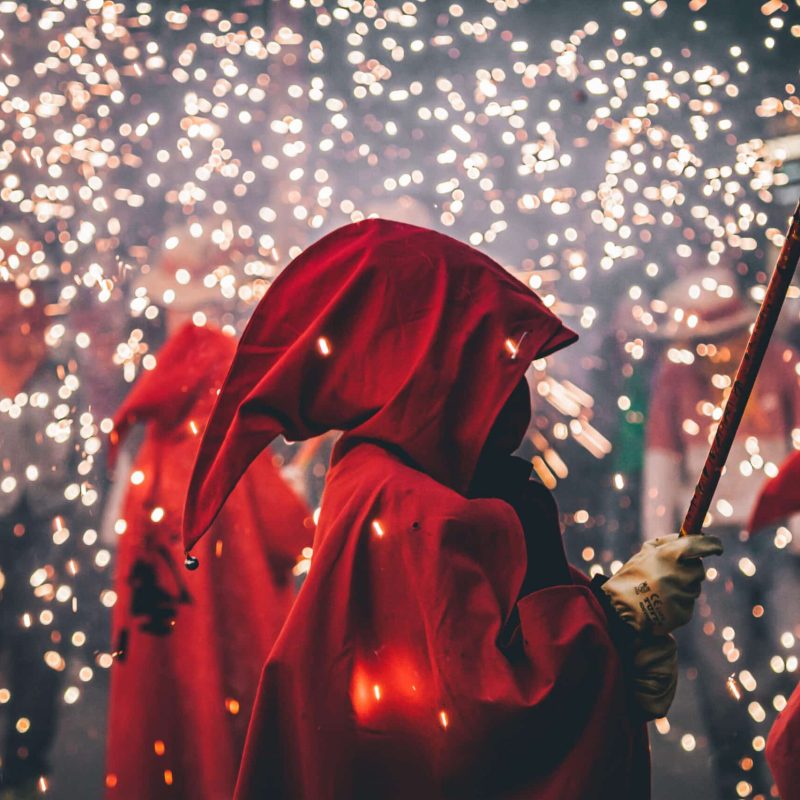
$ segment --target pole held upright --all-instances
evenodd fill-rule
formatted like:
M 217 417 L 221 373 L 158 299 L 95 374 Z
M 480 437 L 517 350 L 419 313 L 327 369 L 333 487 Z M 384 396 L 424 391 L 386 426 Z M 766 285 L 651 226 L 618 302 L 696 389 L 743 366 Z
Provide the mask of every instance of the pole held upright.
M 680 536 L 700 533 L 757 376 L 790 284 L 800 258 L 800 202 L 792 215 L 791 223 L 746 347 L 737 371 L 735 379 L 690 504 L 680 529 Z

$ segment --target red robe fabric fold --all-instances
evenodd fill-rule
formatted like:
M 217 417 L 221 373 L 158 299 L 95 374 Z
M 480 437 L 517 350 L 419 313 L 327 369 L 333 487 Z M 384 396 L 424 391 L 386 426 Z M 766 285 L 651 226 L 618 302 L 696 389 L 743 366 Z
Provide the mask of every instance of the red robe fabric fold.
M 512 507 L 500 499 L 468 499 L 469 487 L 493 425 L 532 361 L 565 346 L 575 338 L 532 292 L 486 256 L 442 234 L 399 223 L 373 219 L 339 229 L 313 245 L 284 270 L 261 301 L 243 337 L 203 439 L 187 501 L 184 528 L 185 546 L 193 548 L 254 456 L 280 431 L 297 440 L 334 428 L 345 431 L 335 448 L 324 492 L 309 576 L 265 665 L 235 794 L 236 800 L 284 799 L 316 800 L 481 798 L 547 800 L 649 797 L 649 766 L 645 735 L 628 706 L 621 665 L 601 607 L 581 578 L 519 597 L 529 559 L 543 558 Z
M 375 446 L 362 444 L 346 455 L 332 470 L 325 490 L 311 571 L 263 674 L 235 796 L 239 800 L 260 800 L 264 798 L 422 800 L 449 798 L 550 800 L 649 797 L 649 764 L 645 734 L 630 716 L 620 665 L 601 607 L 585 584 L 553 586 L 515 601 L 525 570 L 525 544 L 520 523 L 510 506 L 495 499 L 467 500 Z M 505 631 L 513 614 L 519 620 Z
M 112 667 L 106 781 L 108 800 L 221 800 L 231 798 L 260 671 L 293 601 L 291 568 L 302 547 L 310 543 L 310 522 L 304 503 L 285 485 L 266 450 L 239 486 L 199 551 L 204 569 L 193 572 L 184 571 L 180 531 L 183 501 L 203 427 L 236 347 L 232 339 L 215 330 L 188 325 L 179 330 L 161 350 L 155 370 L 143 374 L 117 414 L 114 441 L 118 443 L 132 425 L 143 421 L 147 426 L 144 440 L 136 458 L 123 511 L 126 528 L 119 542 L 115 584 L 117 599 L 113 619 L 113 635 L 118 654 Z M 223 542 L 222 533 L 232 528 L 237 532 Z
M 768 737 L 766 749 L 766 757 L 779 791 L 781 800 L 800 800 L 800 686 L 798 686 L 791 695 L 787 705 L 775 721 Z

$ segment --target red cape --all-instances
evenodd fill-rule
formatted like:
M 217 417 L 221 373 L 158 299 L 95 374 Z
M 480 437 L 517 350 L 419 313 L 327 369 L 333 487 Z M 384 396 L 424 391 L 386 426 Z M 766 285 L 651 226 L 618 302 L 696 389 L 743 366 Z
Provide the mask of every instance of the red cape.
M 782 800 L 800 800 L 800 686 L 798 686 L 791 696 L 786 707 L 780 714 L 773 725 L 767 741 L 766 756 Z
M 765 483 L 758 498 L 749 523 L 750 531 L 756 531 L 800 511 L 800 451 L 791 454 L 781 466 L 777 475 Z
M 245 333 L 203 439 L 187 502 L 184 531 L 187 548 L 196 543 L 253 457 L 280 431 L 297 440 L 335 427 L 345 431 L 335 449 L 323 498 L 310 574 L 265 666 L 237 786 L 236 800 L 371 798 L 528 798 L 538 800 L 649 797 L 645 734 L 629 712 L 620 661 L 607 629 L 605 614 L 582 578 L 519 597 L 528 557 L 523 529 L 513 508 L 499 499 L 468 499 L 466 494 L 492 425 L 532 360 L 555 351 L 575 338 L 534 294 L 486 256 L 444 235 L 403 224 L 373 219 L 341 228 L 312 246 L 284 270 L 260 304 Z
M 243 480 L 200 549 L 204 569 L 193 572 L 184 571 L 180 531 L 182 505 L 203 427 L 235 349 L 232 339 L 214 330 L 186 325 L 160 351 L 156 369 L 143 374 L 116 415 L 114 443 L 118 443 L 135 422 L 147 423 L 145 438 L 136 459 L 122 515 L 128 526 L 119 541 L 115 588 L 118 597 L 113 618 L 114 640 L 120 652 L 112 668 L 106 781 L 108 800 L 217 800 L 231 797 L 260 670 L 293 601 L 291 568 L 299 551 L 310 541 L 306 507 L 284 483 L 266 451 Z M 222 541 L 221 533 L 233 527 L 237 534 Z

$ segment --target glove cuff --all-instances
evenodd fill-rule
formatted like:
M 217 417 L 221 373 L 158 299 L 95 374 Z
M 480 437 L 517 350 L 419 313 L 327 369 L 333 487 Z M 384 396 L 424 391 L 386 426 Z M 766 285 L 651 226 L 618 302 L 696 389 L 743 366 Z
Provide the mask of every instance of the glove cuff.
M 637 633 L 634 627 L 623 619 L 612 598 L 602 587 L 609 579 L 606 575 L 598 574 L 593 577 L 590 583 L 590 588 L 603 609 L 606 617 L 610 636 L 622 658 L 627 671 L 627 667 L 632 661 L 636 643 Z
M 590 588 L 602 607 L 607 620 L 609 635 L 616 648 L 619 656 L 622 669 L 628 712 L 633 720 L 643 724 L 646 720 L 646 716 L 642 713 L 636 698 L 635 663 L 636 650 L 639 639 L 636 629 L 630 624 L 624 621 L 611 596 L 602 588 L 609 578 L 599 573 L 591 579 Z

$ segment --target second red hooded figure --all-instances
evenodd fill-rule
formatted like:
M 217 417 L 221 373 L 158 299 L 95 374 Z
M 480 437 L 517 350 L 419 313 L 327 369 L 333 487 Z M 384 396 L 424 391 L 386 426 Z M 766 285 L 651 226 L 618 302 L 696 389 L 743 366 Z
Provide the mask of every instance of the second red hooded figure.
M 624 673 L 626 633 L 647 628 L 662 634 L 688 619 L 692 598 L 682 594 L 679 612 L 662 584 L 663 601 L 647 606 L 660 619 L 644 623 L 638 603 L 623 623 L 626 594 L 639 588 L 643 608 L 660 576 L 639 568 L 657 553 L 666 575 L 680 552 L 693 563 L 669 585 L 700 591 L 696 543 L 664 539 L 621 569 L 613 591 L 594 589 L 565 562 L 554 501 L 543 487 L 529 481 L 530 464 L 511 457 L 530 420 L 530 399 L 524 376 L 530 363 L 569 344 L 575 338 L 532 292 L 484 254 L 441 234 L 397 222 L 370 220 L 340 228 L 313 245 L 284 270 L 262 300 L 244 335 L 203 438 L 184 516 L 185 545 L 191 552 L 252 460 L 278 433 L 299 440 L 333 429 L 345 431 L 335 447 L 321 505 L 310 574 L 265 665 L 235 794 L 237 800 L 393 798 L 527 798 L 534 800 L 648 797 L 648 753 L 643 726 Z M 670 687 L 675 645 L 662 635 L 658 661 Z
M 204 424 L 235 351 L 235 342 L 217 330 L 185 324 L 159 352 L 156 369 L 143 374 L 115 417 L 115 441 L 119 442 L 136 422 L 147 424 L 145 436 L 134 463 L 122 518 L 125 528 L 120 539 L 115 588 L 118 596 L 112 624 L 117 656 L 112 669 L 106 783 L 108 800 L 228 800 L 232 793 L 260 671 L 293 601 L 292 570 L 296 557 L 311 538 L 305 504 L 286 486 L 266 450 L 239 486 L 198 553 L 204 561 L 204 570 L 185 572 L 180 533 L 182 505 Z

